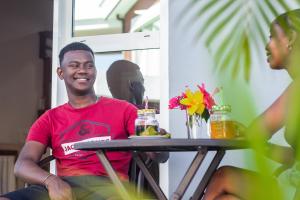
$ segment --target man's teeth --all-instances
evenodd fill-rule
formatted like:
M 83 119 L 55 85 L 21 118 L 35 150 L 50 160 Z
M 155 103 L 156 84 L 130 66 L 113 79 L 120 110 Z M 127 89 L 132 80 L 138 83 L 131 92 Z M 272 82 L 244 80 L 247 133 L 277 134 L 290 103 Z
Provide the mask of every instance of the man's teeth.
M 77 80 L 86 81 L 89 79 L 83 78 L 77 78 Z

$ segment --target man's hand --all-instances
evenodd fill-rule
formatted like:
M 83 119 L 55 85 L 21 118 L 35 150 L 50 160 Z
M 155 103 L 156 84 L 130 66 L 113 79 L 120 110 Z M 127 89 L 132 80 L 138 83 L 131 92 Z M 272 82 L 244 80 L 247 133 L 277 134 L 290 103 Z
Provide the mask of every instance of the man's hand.
M 47 187 L 50 199 L 53 200 L 75 200 L 75 198 L 72 193 L 72 190 L 69 184 L 65 182 L 60 178 L 54 175 L 51 175 L 45 182 L 45 186 Z
M 160 135 L 162 135 L 168 138 L 171 138 L 171 134 L 166 131 L 165 129 L 161 128 L 160 129 L 158 133 Z
M 153 160 L 159 163 L 163 163 L 167 161 L 169 157 L 169 152 L 146 152 L 147 156 L 151 158 Z M 160 135 L 165 135 L 169 137 L 171 137 L 168 135 L 170 135 L 165 129 L 161 128 L 160 129 L 158 133 Z
M 167 131 L 165 129 L 161 128 L 160 127 L 159 134 L 160 135 L 166 135 L 167 133 Z

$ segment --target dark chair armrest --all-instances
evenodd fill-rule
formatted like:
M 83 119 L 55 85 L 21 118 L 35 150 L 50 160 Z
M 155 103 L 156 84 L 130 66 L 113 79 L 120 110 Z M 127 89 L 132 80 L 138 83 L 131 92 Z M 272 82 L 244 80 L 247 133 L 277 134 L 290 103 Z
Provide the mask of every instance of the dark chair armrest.
M 48 156 L 39 161 L 38 164 L 41 168 L 45 167 L 49 162 L 55 159 L 56 158 L 52 155 Z

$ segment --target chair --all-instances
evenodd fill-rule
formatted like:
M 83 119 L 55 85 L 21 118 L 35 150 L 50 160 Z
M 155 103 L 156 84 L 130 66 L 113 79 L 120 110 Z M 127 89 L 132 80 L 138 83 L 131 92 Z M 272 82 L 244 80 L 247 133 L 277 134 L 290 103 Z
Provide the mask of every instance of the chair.
M 130 182 L 135 184 L 136 186 L 136 191 L 140 198 L 142 198 L 143 191 L 155 196 L 153 191 L 150 185 L 147 180 L 146 181 L 144 175 L 137 167 L 137 165 L 134 159 L 132 159 L 131 162 L 129 172 L 129 176 Z M 149 170 L 154 179 L 158 184 L 159 181 L 159 163 L 163 163 L 163 161 L 157 161 L 151 160 L 148 156 L 144 155 L 142 155 L 142 158 L 145 162 L 145 164 Z

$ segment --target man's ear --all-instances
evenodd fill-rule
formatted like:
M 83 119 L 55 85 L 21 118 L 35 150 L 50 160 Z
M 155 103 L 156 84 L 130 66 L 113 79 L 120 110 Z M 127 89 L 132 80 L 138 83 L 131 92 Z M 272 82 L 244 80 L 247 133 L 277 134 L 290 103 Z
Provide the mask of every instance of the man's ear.
M 57 67 L 57 71 L 56 69 L 58 77 L 62 80 L 63 80 L 63 72 L 61 68 L 62 67 Z

